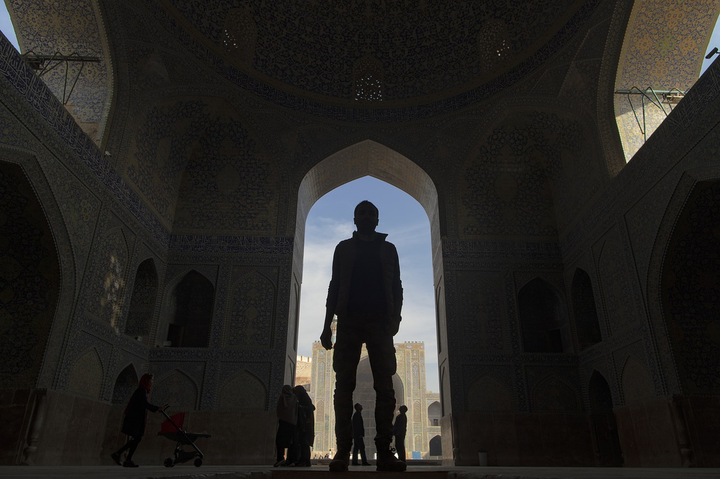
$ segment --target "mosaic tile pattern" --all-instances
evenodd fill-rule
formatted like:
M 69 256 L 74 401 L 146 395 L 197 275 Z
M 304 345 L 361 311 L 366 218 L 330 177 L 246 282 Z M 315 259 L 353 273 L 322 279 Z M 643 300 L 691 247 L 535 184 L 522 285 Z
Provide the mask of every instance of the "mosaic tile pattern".
M 51 55 L 57 53 L 100 58 L 99 63 L 60 62 L 56 68 L 43 75 L 42 79 L 58 99 L 69 98 L 68 106 L 74 118 L 82 125 L 87 125 L 86 130 L 98 144 L 101 139 L 100 123 L 104 122 L 108 107 L 106 98 L 111 89 L 106 53 L 103 48 L 104 38 L 100 19 L 96 17 L 96 10 L 91 0 L 67 2 L 25 1 L 11 0 L 6 2 L 13 21 L 20 46 L 23 53 L 33 52 L 38 54 Z M 77 82 L 72 90 L 72 83 L 77 77 Z

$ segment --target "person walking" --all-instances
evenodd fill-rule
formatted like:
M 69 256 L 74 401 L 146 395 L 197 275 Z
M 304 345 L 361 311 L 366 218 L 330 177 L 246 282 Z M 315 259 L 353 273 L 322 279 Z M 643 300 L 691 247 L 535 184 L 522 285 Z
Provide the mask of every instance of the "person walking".
M 352 417 L 353 437 L 353 442 L 352 465 L 360 465 L 358 462 L 358 454 L 360 455 L 363 466 L 370 465 L 367 459 L 364 441 L 364 424 L 361 412 L 364 409 L 360 403 L 356 403 L 354 407 L 355 408 L 355 412 Z
M 404 404 L 399 409 L 399 413 L 395 420 L 393 428 L 393 433 L 395 437 L 395 446 L 399 459 L 406 462 L 406 457 L 405 440 L 407 428 L 407 418 L 406 413 L 408 409 Z
M 363 343 L 366 343 L 376 394 L 375 417 L 376 425 L 377 471 L 404 471 L 407 466 L 390 452 L 393 416 L 396 404 L 392 378 L 397 368 L 393 338 L 399 330 L 403 295 L 397 250 L 393 244 L 386 241 L 387 234 L 375 232 L 379 219 L 379 212 L 375 205 L 366 200 L 357 205 L 354 212 L 354 223 L 357 228 L 352 237 L 339 243 L 334 252 L 331 279 L 328 292 L 324 327 L 320 337 L 322 346 L 328 351 L 334 347 L 333 366 L 336 376 L 334 399 L 337 451 L 329 466 L 331 471 L 342 472 L 348 469 L 353 437 L 352 433 L 353 395 L 356 385 L 356 373 Z M 337 316 L 337 337 L 333 346 L 332 320 Z
M 296 437 L 298 406 L 298 400 L 293 391 L 292 385 L 283 385 L 281 394 L 278 399 L 276 408 L 276 412 L 278 419 L 278 428 L 276 434 L 276 462 L 273 467 L 284 466 L 288 466 L 297 459 L 291 455 L 292 447 L 296 442 Z M 288 449 L 287 459 L 285 456 L 285 449 Z
M 148 396 L 152 390 L 153 378 L 153 374 L 147 373 L 141 377 L 138 387 L 132 395 L 125 409 L 123 422 L 121 431 L 128 436 L 127 442 L 118 450 L 110 455 L 115 463 L 124 467 L 139 467 L 131 460 L 144 435 L 147 419 L 147 411 L 156 412 L 165 410 L 167 406 L 159 406 L 151 404 L 148 400 Z M 128 452 L 127 456 L 124 461 L 121 461 L 121 454 L 127 450 Z

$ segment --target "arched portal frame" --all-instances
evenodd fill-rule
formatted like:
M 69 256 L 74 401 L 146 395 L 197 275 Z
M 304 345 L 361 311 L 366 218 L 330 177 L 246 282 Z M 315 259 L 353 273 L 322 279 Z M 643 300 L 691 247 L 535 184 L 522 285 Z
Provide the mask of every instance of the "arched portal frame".
M 437 188 L 428 174 L 415 163 L 403 155 L 381 144 L 371 140 L 364 140 L 337 152 L 318 163 L 305 175 L 299 186 L 298 193 L 294 245 L 292 282 L 299 288 L 302 276 L 302 271 L 306 220 L 310 210 L 317 200 L 332 190 L 345 184 L 365 176 L 371 176 L 399 188 L 414 198 L 423 208 L 428 216 L 431 230 L 431 242 L 435 292 L 444 290 L 442 284 L 443 272 L 439 207 Z M 439 362 L 447 369 L 447 350 L 446 337 L 438 335 Z M 436 327 L 440 330 L 445 328 L 445 308 L 436 308 Z M 442 404 L 450 404 L 450 387 L 444 387 L 441 380 L 440 390 Z M 295 357 L 293 346 L 289 340 L 286 357 Z M 288 318 L 289 324 L 295 324 L 297 319 L 294 314 Z M 436 297 L 436 301 L 445 301 L 441 298 Z M 292 378 L 285 378 L 286 383 Z
M 50 331 L 46 341 L 40 370 L 35 382 L 35 388 L 55 388 L 60 380 L 60 367 L 71 330 L 69 326 L 78 285 L 75 255 L 65 219 L 57 198 L 56 185 L 51 182 L 37 158 L 31 151 L 0 145 L 0 161 L 19 165 L 32 187 L 43 210 L 52 235 L 60 268 L 57 301 Z

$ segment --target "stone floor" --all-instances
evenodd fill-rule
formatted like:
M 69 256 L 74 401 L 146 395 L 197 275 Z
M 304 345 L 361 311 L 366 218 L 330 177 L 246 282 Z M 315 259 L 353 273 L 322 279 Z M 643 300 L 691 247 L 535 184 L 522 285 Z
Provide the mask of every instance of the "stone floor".
M 147 478 L 246 479 L 311 479 L 315 478 L 332 479 L 382 479 L 399 478 L 401 474 L 408 479 L 600 479 L 609 478 L 632 479 L 720 479 L 720 468 L 706 469 L 636 468 L 576 468 L 486 467 L 409 466 L 408 471 L 404 473 L 375 473 L 374 467 L 352 467 L 348 473 L 330 473 L 325 466 L 314 466 L 310 468 L 294 469 L 273 468 L 269 466 L 203 466 L 199 468 L 186 465 L 179 465 L 172 468 L 166 468 L 162 466 L 145 466 L 134 469 L 130 469 L 113 466 L 75 466 L 53 467 L 17 466 L 0 466 L 0 477 L 5 478 L 30 479 L 34 478 L 89 479 L 101 478 L 106 479 Z

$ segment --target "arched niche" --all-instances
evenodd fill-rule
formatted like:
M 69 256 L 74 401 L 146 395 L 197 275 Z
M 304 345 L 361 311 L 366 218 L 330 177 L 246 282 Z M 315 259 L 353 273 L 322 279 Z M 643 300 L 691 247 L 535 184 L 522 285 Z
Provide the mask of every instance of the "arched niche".
M 437 435 L 430 439 L 429 444 L 429 456 L 434 457 L 442 457 L 442 441 L 440 435 Z
M 582 268 L 577 268 L 573 277 L 571 288 L 571 293 L 573 309 L 579 345 L 581 351 L 602 341 L 602 337 L 591 280 L 588 274 Z
M 101 146 L 108 117 L 112 107 L 114 72 L 105 25 L 105 20 L 102 15 L 103 9 L 99 8 L 97 0 L 74 0 L 70 2 L 48 2 L 40 0 L 6 2 L 16 33 L 21 52 L 31 58 L 33 54 L 47 55 L 62 54 L 97 58 L 99 62 L 50 62 L 41 78 L 60 101 L 66 100 L 66 107 L 78 124 L 96 144 Z M 77 79 L 71 94 L 71 84 Z
M 572 344 L 566 309 L 562 300 L 554 288 L 547 282 L 540 278 L 535 278 L 523 286 L 518 292 L 517 298 L 518 306 L 518 314 L 521 326 L 524 352 L 537 353 L 555 353 L 572 352 Z
M 716 395 L 720 393 L 720 182 L 716 179 L 696 182 L 687 198 L 674 226 L 664 257 L 660 279 L 660 296 L 663 320 L 668 333 L 671 348 L 683 393 L 687 394 Z
M 137 373 L 133 365 L 129 364 L 119 373 L 114 383 L 112 401 L 113 404 L 125 404 L 127 402 L 134 391 L 138 386 L 139 380 Z
M 433 401 L 428 407 L 428 416 L 429 426 L 440 426 L 440 420 L 442 416 L 442 409 L 441 405 L 439 401 Z
M 61 288 L 60 264 L 52 232 L 43 208 L 31 184 L 20 165 L 0 160 L 0 356 L 0 378 L 4 388 L 27 388 L 36 387 L 57 307 Z
M 266 388 L 262 381 L 252 374 L 247 371 L 241 371 L 222 385 L 220 389 L 218 405 L 218 409 L 222 411 L 237 410 L 248 410 L 261 411 L 265 409 L 267 402 L 267 393 Z
M 136 274 L 127 320 L 125 326 L 125 334 L 139 340 L 144 344 L 149 344 L 149 338 L 151 325 L 156 302 L 158 286 L 158 276 L 155 264 L 152 258 L 148 258 L 139 265 Z
M 179 369 L 175 369 L 170 372 L 155 379 L 152 391 L 152 399 L 155 404 L 170 404 L 173 410 L 194 410 L 198 408 L 198 402 L 200 390 L 195 380 Z
M 592 431 L 595 436 L 596 454 L 599 466 L 621 466 L 623 461 L 617 425 L 613 409 L 612 393 L 606 379 L 598 371 L 594 369 L 588 384 L 588 394 L 590 405 Z
M 664 0 L 640 0 L 634 2 L 626 28 L 615 79 L 615 91 L 644 90 L 649 87 L 657 91 L 688 90 L 697 80 L 711 35 L 720 10 L 720 3 L 703 0 L 692 0 L 680 2 L 668 2 Z M 672 104 L 658 94 L 663 109 L 649 101 L 653 94 L 644 99 L 645 106 L 643 115 L 641 95 L 614 94 L 614 100 L 616 121 L 626 160 L 629 161 L 666 117 L 665 113 L 671 110 Z M 635 114 L 631 103 L 635 104 Z
M 211 282 L 199 272 L 191 270 L 174 286 L 169 299 L 169 323 L 167 339 L 170 343 L 170 347 L 205 347 L 209 345 L 210 332 L 212 324 L 215 289 Z

